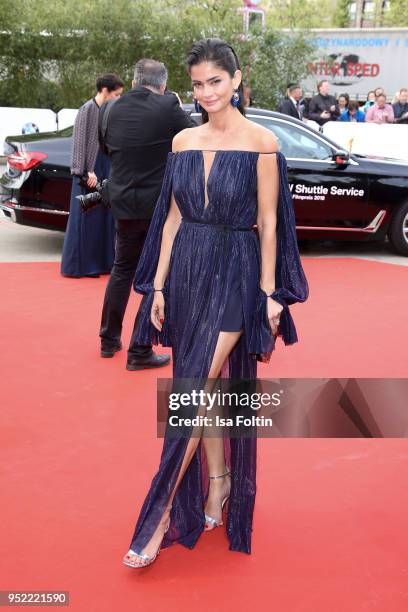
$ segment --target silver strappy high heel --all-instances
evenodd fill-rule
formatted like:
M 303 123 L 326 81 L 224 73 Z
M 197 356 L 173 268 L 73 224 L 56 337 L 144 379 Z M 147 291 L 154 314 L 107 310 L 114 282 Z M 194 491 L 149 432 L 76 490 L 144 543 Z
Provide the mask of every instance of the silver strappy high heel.
M 130 567 L 135 569 L 139 569 L 144 568 L 152 564 L 157 558 L 160 552 L 162 542 L 161 542 L 155 554 L 149 557 L 148 555 L 141 553 L 136 553 L 130 549 L 127 554 L 123 557 L 122 562 L 126 565 Z M 169 517 L 167 525 L 163 535 L 163 540 L 165 535 L 169 529 L 170 525 L 170 517 Z M 171 506 L 166 509 L 171 510 L 172 506 Z
M 205 514 L 205 518 L 206 524 L 205 531 L 210 531 L 219 526 L 223 526 L 223 521 L 218 522 L 218 521 L 209 515 Z M 216 476 L 209 476 L 209 479 L 219 479 L 231 474 L 229 470 L 224 473 L 220 475 Z M 228 500 L 231 494 L 229 494 L 223 498 L 221 502 L 221 509 L 223 513 L 224 506 Z

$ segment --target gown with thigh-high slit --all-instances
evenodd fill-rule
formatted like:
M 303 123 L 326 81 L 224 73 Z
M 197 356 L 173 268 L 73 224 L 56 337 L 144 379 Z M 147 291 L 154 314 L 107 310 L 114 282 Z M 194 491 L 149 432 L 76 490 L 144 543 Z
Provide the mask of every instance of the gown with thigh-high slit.
M 276 343 L 267 316 L 267 295 L 260 287 L 260 246 L 257 234 L 253 228 L 257 218 L 257 164 L 259 156 L 267 154 L 251 151 L 225 150 L 210 151 L 185 150 L 169 154 L 161 192 L 135 276 L 135 290 L 143 295 L 136 322 L 137 343 L 148 345 L 152 342 L 173 347 L 173 379 L 192 379 L 205 380 L 209 372 L 220 331 L 242 330 L 241 336 L 224 364 L 223 372 L 233 379 L 256 379 L 257 361 L 268 361 Z M 308 285 L 301 263 L 297 244 L 294 211 L 287 178 L 286 161 L 281 153 L 271 154 L 277 156 L 280 183 L 277 213 L 277 243 L 274 299 L 283 306 L 278 332 L 285 344 L 293 344 L 298 339 L 289 308 L 290 304 L 307 300 Z M 231 489 L 226 527 L 230 549 L 250 553 L 252 524 L 256 487 L 256 436 L 224 439 L 227 465 L 231 471 Z M 201 439 L 178 487 L 172 503 L 170 527 L 163 539 L 162 548 L 176 541 L 192 549 L 205 527 L 204 506 L 208 483 Z M 190 436 L 176 438 L 165 435 L 159 467 L 142 507 L 130 545 L 133 552 L 140 553 L 154 534 L 176 483 Z M 159 258 L 163 226 L 167 216 L 172 194 L 183 217 L 173 243 L 168 274 L 164 286 L 165 318 L 161 332 L 149 321 L 153 298 L 153 283 Z

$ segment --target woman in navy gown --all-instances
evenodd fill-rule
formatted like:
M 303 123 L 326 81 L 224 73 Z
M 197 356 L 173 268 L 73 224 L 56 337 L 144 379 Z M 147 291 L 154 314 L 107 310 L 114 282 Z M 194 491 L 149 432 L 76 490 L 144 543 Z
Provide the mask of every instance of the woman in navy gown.
M 116 75 L 108 74 L 98 78 L 96 82 L 97 94 L 79 109 L 74 125 L 71 163 L 72 185 L 69 216 L 64 241 L 61 265 L 61 273 L 65 276 L 78 278 L 84 276 L 96 276 L 110 273 L 114 259 L 115 231 L 114 220 L 110 209 L 100 205 L 94 207 L 84 212 L 76 196 L 86 194 L 94 190 L 95 185 L 109 176 L 109 157 L 99 149 L 98 131 L 99 107 L 108 100 L 120 96 L 123 91 L 123 83 Z M 82 176 L 86 176 L 86 185 L 83 184 Z
M 173 140 L 173 151 L 169 154 L 162 188 L 136 274 L 135 289 L 143 295 L 136 324 L 139 344 L 159 343 L 173 348 L 173 374 L 175 383 L 190 379 L 205 382 L 226 374 L 233 379 L 256 379 L 257 361 L 269 361 L 278 334 L 287 345 L 297 342 L 297 335 L 288 305 L 308 298 L 308 285 L 301 265 L 297 244 L 293 206 L 287 180 L 285 158 L 278 152 L 276 138 L 269 130 L 247 120 L 244 115 L 240 66 L 234 50 L 221 39 L 205 39 L 193 45 L 187 60 L 196 102 L 201 108 L 204 125 L 180 132 Z M 226 527 L 230 550 L 250 553 L 252 525 L 256 486 L 256 437 L 199 437 L 187 428 L 183 436 L 176 438 L 166 433 L 160 463 L 140 513 L 124 563 L 135 568 L 147 567 L 156 559 L 160 549 L 176 541 L 192 549 L 202 532 L 221 525 L 224 504 L 229 499 Z M 252 229 L 256 222 L 259 238 Z

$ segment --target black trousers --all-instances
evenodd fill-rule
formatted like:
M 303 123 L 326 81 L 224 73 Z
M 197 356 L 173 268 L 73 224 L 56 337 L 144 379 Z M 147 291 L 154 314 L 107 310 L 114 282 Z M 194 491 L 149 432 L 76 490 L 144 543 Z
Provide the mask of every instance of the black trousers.
M 137 265 L 143 248 L 150 222 L 149 220 L 131 220 L 115 220 L 116 232 L 115 259 L 106 290 L 103 307 L 100 331 L 101 345 L 106 348 L 112 348 L 120 341 L 123 321 L 133 282 Z M 131 341 L 128 351 L 128 356 L 149 356 L 152 352 L 152 347 L 136 345 Z

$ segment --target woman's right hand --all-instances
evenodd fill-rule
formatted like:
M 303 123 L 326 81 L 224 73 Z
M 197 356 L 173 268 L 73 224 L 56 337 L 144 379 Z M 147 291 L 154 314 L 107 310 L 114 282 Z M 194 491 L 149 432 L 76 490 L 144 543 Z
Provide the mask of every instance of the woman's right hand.
M 96 174 L 93 172 L 88 172 L 88 175 L 87 184 L 89 188 L 94 188 L 96 185 L 98 181 Z
M 164 297 L 162 291 L 155 291 L 151 311 L 151 321 L 154 326 L 158 331 L 162 331 L 162 325 L 164 321 L 164 310 L 165 304 Z

